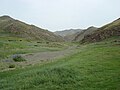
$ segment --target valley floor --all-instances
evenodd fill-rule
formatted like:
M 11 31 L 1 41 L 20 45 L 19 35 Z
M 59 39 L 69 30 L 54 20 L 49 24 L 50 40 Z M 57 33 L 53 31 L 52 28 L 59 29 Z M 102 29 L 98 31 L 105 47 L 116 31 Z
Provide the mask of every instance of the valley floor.
M 77 53 L 78 50 L 77 45 L 72 45 L 74 46 L 69 46 L 69 47 L 63 50 L 57 51 L 49 51 L 41 52 L 33 53 L 25 54 L 21 54 L 22 57 L 25 58 L 26 61 L 20 62 L 15 62 L 11 60 L 11 58 L 1 60 L 0 62 L 2 62 L 4 64 L 10 64 L 8 65 L 13 64 L 14 64 L 14 65 L 22 67 L 22 68 L 27 66 L 39 64 L 43 62 L 52 61 L 56 59 L 62 58 L 68 56 L 73 55 L 71 54 Z M 6 68 L 2 70 L 0 71 L 3 71 L 12 70 L 16 68 Z
M 53 60 L 49 60 L 45 62 L 24 68 L 20 68 L 10 71 L 8 71 L 0 72 L 0 90 L 120 90 L 120 42 L 118 38 L 117 39 L 113 39 L 104 41 L 103 42 L 81 45 L 77 48 L 77 52 L 75 53 L 62 58 Z M 69 48 L 68 51 L 73 49 L 74 52 L 75 48 Z M 28 56 L 25 55 L 26 58 L 33 58 L 30 56 L 26 57 Z M 33 55 L 33 57 L 37 55 L 37 54 Z M 39 56 L 39 52 L 38 55 Z

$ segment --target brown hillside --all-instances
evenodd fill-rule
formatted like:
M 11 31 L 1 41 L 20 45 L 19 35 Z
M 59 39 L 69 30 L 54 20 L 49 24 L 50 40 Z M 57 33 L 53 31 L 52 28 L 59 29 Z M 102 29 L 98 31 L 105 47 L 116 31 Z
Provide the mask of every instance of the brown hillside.
M 104 26 L 100 28 L 92 34 L 86 35 L 82 41 L 81 40 L 82 43 L 89 42 L 96 42 L 101 41 L 108 38 L 115 36 L 120 36 L 120 18 L 116 20 L 111 23 Z
M 40 28 L 33 25 L 30 25 L 25 23 L 18 20 L 16 20 L 8 16 L 4 16 L 0 17 L 0 31 L 1 35 L 2 33 L 6 34 L 10 36 L 19 37 L 25 38 L 31 40 L 38 40 L 45 41 L 43 40 L 48 41 L 62 41 L 64 40 L 60 37 L 47 30 L 43 29 Z

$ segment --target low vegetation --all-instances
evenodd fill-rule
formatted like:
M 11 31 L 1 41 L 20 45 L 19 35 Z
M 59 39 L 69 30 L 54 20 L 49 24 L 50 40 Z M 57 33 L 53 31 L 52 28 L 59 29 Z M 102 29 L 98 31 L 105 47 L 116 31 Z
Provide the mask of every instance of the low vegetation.
M 16 62 L 26 61 L 21 55 L 17 54 L 16 54 L 12 56 L 13 60 Z
M 9 68 L 15 68 L 15 66 L 16 65 L 13 64 L 9 65 Z
M 103 42 L 96 43 L 83 45 L 80 45 L 79 50 L 79 52 L 75 54 L 58 60 L 45 62 L 39 65 L 31 66 L 27 68 L 22 69 L 18 69 L 11 71 L 0 72 L 0 89 L 3 90 L 50 90 L 119 90 L 120 88 L 120 56 L 119 58 L 120 53 L 119 42 L 115 42 L 115 41 L 120 39 L 117 37 L 116 39 L 116 37 L 111 39 L 110 39 Z
M 38 43 L 38 41 L 29 41 L 21 38 L 4 36 L 0 36 L 0 60 L 11 56 L 11 55 L 18 54 L 33 53 L 37 52 L 52 51 L 56 51 L 61 50 L 69 46 L 67 45 L 69 44 L 67 44 L 63 42 L 59 42 L 61 43 L 57 42 L 52 42 L 46 43 L 46 41 L 42 41 L 41 43 Z

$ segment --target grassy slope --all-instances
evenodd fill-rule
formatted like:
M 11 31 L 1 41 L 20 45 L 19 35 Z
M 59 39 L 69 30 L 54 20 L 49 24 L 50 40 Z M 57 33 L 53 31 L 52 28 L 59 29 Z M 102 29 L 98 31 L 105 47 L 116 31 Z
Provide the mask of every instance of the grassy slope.
M 103 42 L 80 46 L 79 51 L 80 52 L 73 55 L 53 62 L 49 62 L 41 65 L 27 68 L 23 69 L 16 70 L 4 72 L 0 72 L 0 90 L 49 90 L 47 89 L 52 90 L 120 90 L 120 86 L 119 88 L 120 82 L 120 47 L 118 44 L 118 42 L 114 42 L 113 40 L 108 40 L 110 41 L 105 41 Z

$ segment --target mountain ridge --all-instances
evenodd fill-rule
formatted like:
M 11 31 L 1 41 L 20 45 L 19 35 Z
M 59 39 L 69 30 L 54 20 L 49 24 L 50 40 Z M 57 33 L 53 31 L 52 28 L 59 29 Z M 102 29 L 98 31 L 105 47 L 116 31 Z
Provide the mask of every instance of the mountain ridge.
M 120 18 L 117 19 L 110 23 L 99 28 L 97 29 L 99 30 L 97 30 L 93 33 L 85 36 L 81 41 L 81 43 L 89 42 L 87 43 L 94 42 L 98 42 L 106 39 L 114 36 L 120 36 Z
M 84 29 L 67 29 L 65 30 L 53 32 L 57 35 L 61 35 L 59 36 L 65 37 L 65 36 L 74 34 L 83 30 Z
M 4 15 L 6 16 L 1 16 L 0 19 L 0 33 L 6 33 L 10 35 L 11 36 L 25 38 L 31 40 L 38 40 L 45 41 L 43 40 L 50 41 L 64 41 L 62 38 L 49 31 L 38 27 L 34 25 L 30 25 L 21 21 L 11 18 L 13 17 L 8 16 Z
M 82 30 L 84 31 L 79 32 L 79 34 L 75 36 L 73 40 L 72 41 L 78 42 L 82 40 L 84 37 L 85 36 L 89 34 L 94 33 L 94 31 L 95 31 L 99 28 L 92 26 L 88 27 L 89 28 Z

